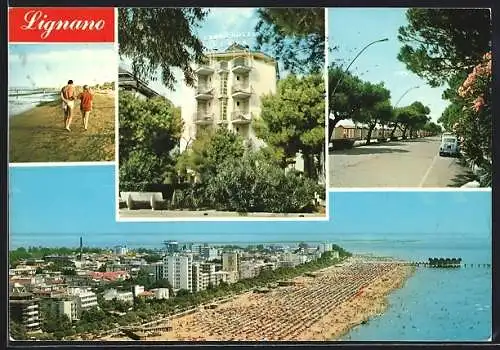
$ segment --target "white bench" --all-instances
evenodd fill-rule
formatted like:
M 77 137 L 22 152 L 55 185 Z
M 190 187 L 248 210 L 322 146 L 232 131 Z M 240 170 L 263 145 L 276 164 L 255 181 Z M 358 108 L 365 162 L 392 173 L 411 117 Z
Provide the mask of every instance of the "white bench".
M 158 205 L 164 201 L 162 192 L 120 192 L 120 200 L 125 201 L 127 208 L 130 210 L 134 209 L 134 203 L 149 203 L 152 210 L 158 210 Z

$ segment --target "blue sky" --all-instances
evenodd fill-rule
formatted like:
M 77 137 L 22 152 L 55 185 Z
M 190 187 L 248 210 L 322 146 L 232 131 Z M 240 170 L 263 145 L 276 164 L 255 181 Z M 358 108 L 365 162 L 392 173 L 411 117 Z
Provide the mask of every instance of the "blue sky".
M 457 238 L 475 236 L 488 237 L 491 233 L 491 192 L 347 192 L 331 193 L 331 222 L 203 222 L 135 223 L 115 221 L 115 209 L 114 165 L 102 166 L 26 167 L 10 167 L 10 221 L 11 241 L 14 246 L 21 244 L 32 245 L 77 245 L 78 239 L 82 234 L 90 246 L 98 240 L 114 241 L 111 245 L 140 243 L 147 238 L 159 244 L 166 239 L 176 239 L 182 241 L 214 241 L 323 240 L 348 239 L 352 237 L 358 239 L 379 239 L 411 237 L 432 237 L 436 235 L 452 235 Z
M 9 44 L 9 87 L 60 87 L 65 85 L 70 78 L 78 85 L 88 84 L 92 85 L 116 80 L 117 70 L 117 60 L 116 51 L 113 44 Z
M 256 44 L 254 29 L 258 21 L 258 17 L 256 13 L 257 8 L 211 8 L 207 16 L 199 28 L 196 29 L 196 33 L 207 48 L 211 51 L 223 51 L 235 41 L 243 45 L 248 45 L 251 49 Z M 183 75 L 180 69 L 175 68 L 173 71 L 177 81 L 175 91 L 171 91 L 165 87 L 159 78 L 160 74 L 157 75 L 158 79 L 149 83 L 150 87 L 167 98 L 175 104 L 179 105 L 183 95 L 182 88 Z M 127 66 L 129 62 L 125 59 L 121 63 Z
M 350 71 L 364 80 L 376 83 L 384 82 L 386 87 L 391 91 L 391 98 L 393 105 L 410 87 L 421 86 L 417 89 L 411 90 L 400 102 L 398 106 L 408 105 L 415 101 L 419 100 L 430 108 L 432 120 L 436 122 L 449 103 L 441 99 L 444 88 L 431 88 L 425 81 L 406 69 L 405 65 L 396 58 L 402 44 L 397 40 L 398 28 L 406 24 L 405 9 L 395 8 L 337 8 L 328 10 L 328 35 L 330 48 L 335 46 L 339 49 L 329 53 L 329 62 L 342 63 L 346 67 L 349 63 L 364 46 L 371 42 L 379 39 L 388 38 L 389 41 L 375 44 L 369 47 L 351 66 Z

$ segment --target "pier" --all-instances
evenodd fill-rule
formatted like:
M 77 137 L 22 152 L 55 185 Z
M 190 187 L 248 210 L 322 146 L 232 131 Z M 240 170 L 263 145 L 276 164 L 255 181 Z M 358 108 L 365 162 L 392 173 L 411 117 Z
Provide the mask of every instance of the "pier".
M 428 261 L 418 262 L 420 261 L 413 261 L 408 263 L 408 265 L 419 267 L 438 268 L 491 268 L 491 263 L 463 263 L 461 258 L 429 258 Z

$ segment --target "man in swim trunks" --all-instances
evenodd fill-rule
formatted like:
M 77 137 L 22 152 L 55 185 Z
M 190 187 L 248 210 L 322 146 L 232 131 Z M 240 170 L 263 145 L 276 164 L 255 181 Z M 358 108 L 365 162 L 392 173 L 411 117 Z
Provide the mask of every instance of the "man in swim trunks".
M 72 121 L 74 105 L 75 95 L 75 89 L 73 85 L 73 81 L 69 80 L 67 85 L 61 89 L 61 98 L 63 102 L 62 105 L 64 113 L 64 121 L 66 131 L 71 131 L 70 126 Z
M 84 130 L 88 130 L 88 122 L 90 113 L 92 109 L 93 96 L 91 91 L 88 85 L 84 85 L 83 88 L 83 92 L 79 94 L 78 98 L 80 99 L 80 108 L 82 115 L 82 120 L 84 128 Z

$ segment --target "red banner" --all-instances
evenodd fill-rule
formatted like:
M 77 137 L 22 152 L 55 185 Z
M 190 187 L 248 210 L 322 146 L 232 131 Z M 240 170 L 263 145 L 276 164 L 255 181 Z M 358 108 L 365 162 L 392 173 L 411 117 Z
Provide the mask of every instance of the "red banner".
M 48 8 L 9 8 L 9 42 L 114 42 L 115 38 L 115 15 L 114 8 Z

